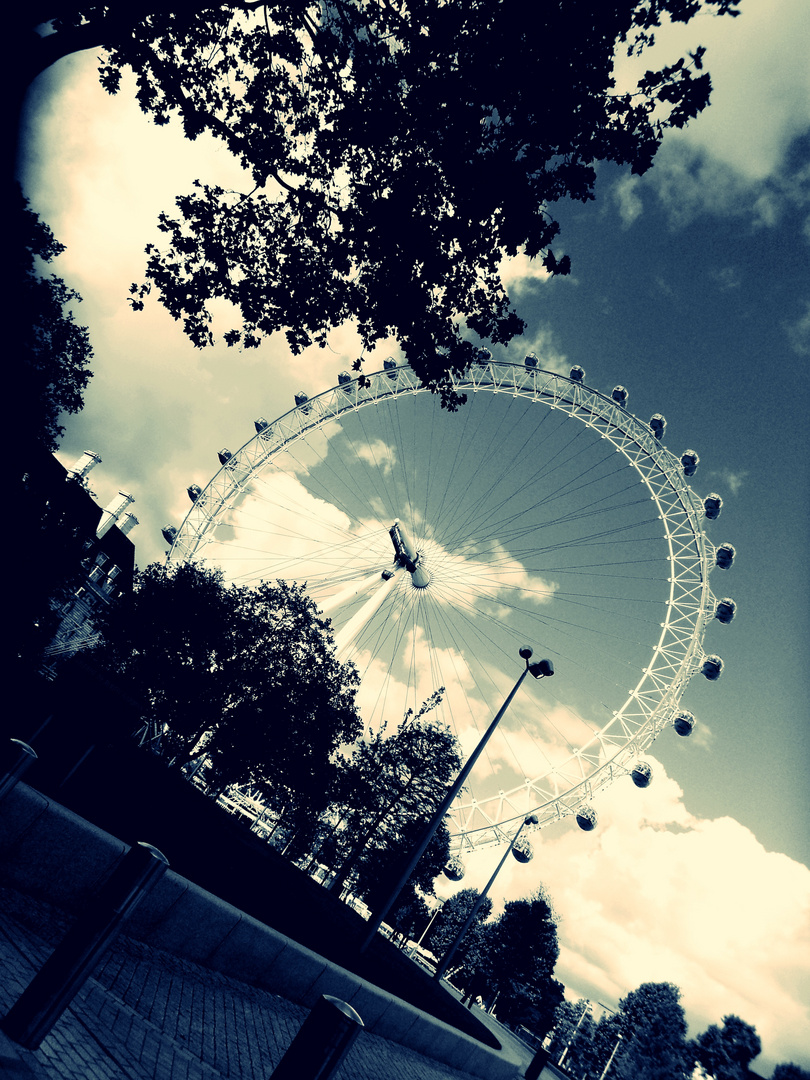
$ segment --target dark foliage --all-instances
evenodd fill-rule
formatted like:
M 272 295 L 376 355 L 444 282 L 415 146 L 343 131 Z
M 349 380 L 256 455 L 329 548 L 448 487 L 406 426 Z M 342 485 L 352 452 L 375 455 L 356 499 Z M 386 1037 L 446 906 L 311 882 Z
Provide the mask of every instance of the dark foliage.
M 683 1008 L 680 1003 L 680 990 L 670 983 L 645 983 L 622 999 L 619 1004 L 623 1041 L 614 1065 L 614 1075 L 622 1080 L 656 1080 L 665 1076 L 671 1080 L 687 1080 L 694 1067 L 694 1056 L 685 1038 L 687 1027 Z
M 761 1042 L 754 1027 L 734 1015 L 723 1016 L 722 1028 L 712 1025 L 698 1037 L 695 1043 L 695 1054 L 697 1061 L 713 1080 L 743 1080 L 747 1073 L 749 1064 L 761 1052 Z
M 427 938 L 425 944 L 439 961 L 451 945 L 466 921 L 480 894 L 475 888 L 464 888 L 455 894 L 446 901 Z M 476 920 L 470 928 L 458 948 L 453 959 L 455 967 L 464 967 L 469 953 L 479 941 L 482 926 L 493 910 L 491 897 L 486 897 L 476 915 Z
M 528 11 L 518 0 L 500 2 L 415 0 L 374 3 L 330 0 L 319 9 L 292 0 L 231 0 L 202 6 L 181 0 L 170 6 L 142 0 L 126 5 L 34 6 L 31 26 L 53 17 L 52 32 L 27 52 L 31 76 L 63 54 L 90 47 L 105 50 L 99 74 L 106 89 L 117 93 L 125 68 L 136 73 L 138 103 L 156 123 L 179 122 L 189 140 L 207 132 L 224 143 L 246 169 L 243 191 L 230 191 L 200 181 L 160 218 L 164 247 L 147 246 L 146 284 L 132 286 L 132 307 L 139 309 L 151 287 L 199 347 L 213 340 L 209 302 L 220 297 L 232 302 L 240 318 L 224 340 L 252 348 L 266 335 L 283 330 L 294 353 L 324 338 L 330 328 L 355 319 L 365 348 L 394 334 L 420 377 L 454 407 L 457 403 L 443 381 L 446 370 L 465 368 L 474 354 L 468 335 L 504 344 L 523 331 L 498 272 L 501 258 L 523 252 L 554 274 L 569 273 L 569 258 L 551 249 L 560 228 L 547 209 L 561 198 L 593 199 L 596 161 L 612 161 L 641 174 L 649 168 L 666 129 L 682 127 L 708 104 L 711 86 L 701 47 L 657 71 L 647 71 L 632 90 L 617 89 L 612 74 L 616 46 L 638 56 L 650 44 L 661 21 L 687 22 L 700 12 L 737 15 L 738 0 L 621 0 L 555 0 Z
M 337 770 L 335 755 L 340 746 L 355 739 L 361 728 L 354 701 L 358 681 L 355 669 L 337 663 L 329 629 L 300 588 L 280 582 L 251 589 L 224 586 L 220 573 L 189 564 L 170 569 L 154 564 L 136 575 L 134 594 L 111 609 L 102 627 L 103 643 L 94 650 L 93 661 L 126 683 L 141 705 L 141 721 L 152 745 L 177 768 L 205 755 L 210 761 L 209 782 L 216 791 L 234 782 L 261 788 L 268 800 L 314 814 L 326 805 Z
M 6 287 L 9 292 L 6 330 L 10 337 L 9 362 L 6 366 L 8 401 L 13 404 L 12 429 L 22 442 L 16 449 L 33 445 L 54 451 L 65 429 L 59 422 L 61 415 L 77 413 L 83 406 L 83 395 L 92 374 L 88 366 L 93 355 L 87 329 L 77 324 L 70 307 L 82 298 L 60 278 L 44 274 L 44 268 L 65 249 L 29 206 L 16 187 L 6 214 L 6 248 L 11 261 L 6 274 Z
M 425 823 L 432 816 L 461 765 L 459 745 L 449 728 L 428 716 L 442 698 L 440 689 L 415 714 L 410 711 L 391 736 L 385 727 L 361 741 L 341 771 L 332 806 L 339 819 L 333 833 L 329 852 L 336 873 L 329 888 L 339 891 L 350 877 L 354 876 L 353 891 L 368 899 L 372 906 L 385 900 L 388 890 L 397 880 L 396 868 L 405 861 L 408 851 L 414 847 Z M 441 828 L 418 864 L 409 884 L 426 892 L 432 892 L 432 882 L 449 858 L 447 830 Z

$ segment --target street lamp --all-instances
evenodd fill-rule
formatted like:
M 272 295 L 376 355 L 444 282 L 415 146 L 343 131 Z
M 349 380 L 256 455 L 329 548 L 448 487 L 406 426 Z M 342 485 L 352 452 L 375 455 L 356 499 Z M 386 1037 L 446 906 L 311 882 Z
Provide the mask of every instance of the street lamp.
M 525 666 L 514 686 L 478 744 L 424 830 L 399 878 L 377 913 L 372 919 L 367 933 L 358 950 L 361 955 L 374 938 L 381 924 L 413 871 L 484 749 L 528 673 L 537 679 L 551 676 L 555 673 L 551 660 L 545 659 L 530 665 L 533 649 L 525 645 L 519 651 L 519 655 L 525 662 Z
M 435 980 L 441 980 L 462 940 L 472 925 L 479 910 L 491 887 L 509 855 L 513 850 L 522 831 L 525 826 L 538 824 L 539 820 L 536 815 L 532 814 L 526 817 L 516 832 L 485 887 L 477 899 L 470 912 L 467 919 L 454 940 L 445 953 L 436 970 L 434 976 Z

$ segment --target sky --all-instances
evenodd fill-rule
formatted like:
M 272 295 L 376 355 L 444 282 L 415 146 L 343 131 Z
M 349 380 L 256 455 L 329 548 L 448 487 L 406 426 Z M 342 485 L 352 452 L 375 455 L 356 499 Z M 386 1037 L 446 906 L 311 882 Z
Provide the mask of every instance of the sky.
M 692 1036 L 731 1012 L 757 1027 L 764 1049 L 754 1067 L 766 1077 L 781 1060 L 810 1066 L 810 849 L 807 639 L 808 377 L 810 326 L 810 9 L 803 0 L 744 0 L 739 19 L 700 19 L 665 36 L 661 50 L 705 45 L 714 88 L 711 106 L 685 130 L 667 137 L 651 171 L 643 178 L 600 167 L 595 203 L 556 207 L 563 231 L 555 251 L 572 255 L 572 276 L 551 281 L 522 259 L 508 267 L 511 295 L 528 327 L 523 338 L 495 357 L 519 363 L 531 351 L 549 371 L 582 365 L 588 383 L 607 393 L 618 383 L 629 389 L 629 409 L 644 420 L 657 411 L 667 416 L 666 444 L 675 454 L 692 447 L 702 459 L 693 490 L 723 495 L 723 514 L 711 527 L 711 543 L 729 541 L 737 548 L 736 565 L 711 587 L 739 604 L 733 624 L 708 628 L 706 641 L 725 659 L 725 671 L 717 684 L 693 678 L 682 700 L 699 720 L 689 740 L 663 731 L 647 753 L 655 780 L 642 792 L 625 776 L 597 796 L 598 828 L 585 834 L 568 818 L 533 835 L 534 859 L 525 866 L 509 860 L 493 890 L 497 905 L 545 885 L 560 919 L 561 954 L 556 973 L 570 993 L 611 1006 L 644 981 L 671 981 L 680 987 Z M 89 480 L 105 505 L 122 488 L 134 495 L 136 557 L 140 566 L 165 556 L 164 524 L 180 525 L 189 508 L 186 486 L 212 478 L 220 447 L 236 450 L 252 436 L 257 415 L 272 420 L 292 408 L 295 392 L 326 392 L 360 352 L 351 326 L 334 331 L 328 348 L 292 358 L 282 340 L 242 353 L 219 345 L 197 352 L 157 303 L 134 315 L 126 301 L 129 284 L 142 278 L 145 244 L 156 237 L 156 216 L 199 177 L 238 186 L 239 168 L 211 141 L 186 142 L 172 127 L 154 128 L 141 116 L 128 85 L 113 99 L 98 86 L 93 55 L 68 57 L 40 77 L 29 95 L 20 175 L 26 195 L 67 249 L 52 268 L 85 298 L 75 314 L 91 331 L 95 372 L 82 414 L 68 418 L 59 457 L 68 466 L 87 448 L 103 459 Z M 565 653 L 548 598 L 566 591 L 571 576 L 561 571 L 543 576 L 544 595 L 523 605 L 540 617 L 537 646 L 555 659 L 555 680 L 523 685 L 509 730 L 521 755 L 534 753 L 520 742 L 522 712 L 533 699 L 563 731 L 562 711 L 587 690 L 558 658 Z M 493 847 L 469 856 L 463 885 L 483 886 L 499 855 Z M 353 448 L 357 460 L 383 459 L 382 435 L 369 427 Z M 336 455 L 349 426 L 323 441 L 325 455 Z M 289 470 L 287 480 L 315 474 L 310 461 Z M 494 757 L 495 783 L 505 775 L 506 750 Z M 400 356 L 393 341 L 368 361 Z M 474 708 L 485 715 L 492 699 L 481 690 Z M 376 671 L 370 662 L 363 692 L 370 698 Z M 464 637 L 444 650 L 465 653 Z M 523 550 L 516 573 L 532 562 Z

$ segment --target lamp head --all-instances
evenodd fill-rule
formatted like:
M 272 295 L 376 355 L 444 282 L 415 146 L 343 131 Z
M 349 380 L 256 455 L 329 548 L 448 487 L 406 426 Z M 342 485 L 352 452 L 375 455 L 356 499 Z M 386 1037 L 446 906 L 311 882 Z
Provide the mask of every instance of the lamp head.
M 533 654 L 533 650 L 530 646 L 525 646 L 519 649 L 519 654 L 521 658 L 528 661 Z
M 544 659 L 529 666 L 529 670 L 533 677 L 537 678 L 544 677 L 549 677 L 554 675 L 554 669 L 552 661 L 548 659 Z

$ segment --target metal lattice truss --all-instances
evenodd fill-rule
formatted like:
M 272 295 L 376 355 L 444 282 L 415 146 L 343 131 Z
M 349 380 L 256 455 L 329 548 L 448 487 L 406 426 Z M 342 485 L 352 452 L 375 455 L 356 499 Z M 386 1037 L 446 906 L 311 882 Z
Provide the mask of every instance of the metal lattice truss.
M 542 777 L 527 778 L 523 786 L 479 802 L 463 792 L 450 814 L 454 850 L 461 851 L 508 840 L 528 812 L 539 816 L 539 828 L 577 812 L 607 784 L 631 771 L 639 756 L 675 717 L 683 690 L 704 661 L 703 635 L 717 604 L 708 584 L 715 551 L 703 532 L 704 502 L 689 488 L 681 462 L 661 444 L 650 427 L 611 398 L 569 377 L 530 366 L 488 360 L 475 363 L 464 376 L 452 379 L 455 391 L 484 391 L 529 399 L 577 419 L 615 447 L 635 470 L 654 500 L 665 534 L 671 571 L 666 617 L 650 660 L 634 689 L 607 723 L 571 754 L 570 758 Z M 252 479 L 286 448 L 345 413 L 402 395 L 427 392 L 407 364 L 372 373 L 364 382 L 343 376 L 339 385 L 302 403 L 260 431 L 226 462 L 197 497 L 175 537 L 168 559 L 171 563 L 195 559 Z

